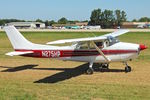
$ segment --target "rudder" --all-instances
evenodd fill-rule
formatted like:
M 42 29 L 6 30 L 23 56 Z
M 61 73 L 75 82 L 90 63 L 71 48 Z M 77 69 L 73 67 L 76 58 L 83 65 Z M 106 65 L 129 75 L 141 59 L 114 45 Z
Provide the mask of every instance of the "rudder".
M 26 49 L 30 48 L 31 49 L 33 44 L 34 43 L 32 43 L 25 38 L 24 37 L 14 26 L 8 26 L 4 27 L 4 29 L 12 45 L 14 49 Z

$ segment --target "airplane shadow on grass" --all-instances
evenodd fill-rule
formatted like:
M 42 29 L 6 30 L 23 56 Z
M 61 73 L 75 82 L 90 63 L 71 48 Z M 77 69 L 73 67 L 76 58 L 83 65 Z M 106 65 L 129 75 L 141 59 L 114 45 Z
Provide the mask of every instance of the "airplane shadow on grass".
M 15 72 L 24 70 L 31 69 L 39 65 L 24 65 L 22 66 L 12 67 L 0 66 L 0 68 L 6 68 L 8 69 L 4 70 L 0 72 Z
M 81 65 L 75 68 L 34 68 L 32 69 L 39 70 L 56 70 L 63 71 L 58 73 L 57 73 L 51 76 L 49 76 L 34 82 L 35 83 L 55 83 L 60 82 L 65 80 L 70 79 L 74 77 L 76 77 L 85 73 L 88 68 L 89 64 L 87 63 L 82 65 Z M 93 68 L 95 72 L 125 72 L 124 70 L 116 69 L 105 69 L 100 71 L 98 68 L 98 65 L 94 65 L 94 66 Z
M 88 68 L 89 64 L 87 63 L 85 64 L 84 64 L 74 68 L 37 68 L 35 67 L 39 65 L 27 65 L 19 66 L 12 68 L 13 67 L 0 66 L 0 68 L 7 68 L 7 69 L 0 72 L 16 72 L 30 69 L 31 70 L 49 70 L 62 71 L 55 74 L 44 78 L 34 82 L 35 83 L 55 83 L 67 80 L 67 79 L 71 79 L 71 78 L 79 76 L 83 74 L 85 74 L 85 73 Z M 107 72 L 125 72 L 124 70 L 118 69 L 107 69 L 99 70 L 99 66 L 98 64 L 94 64 L 93 68 L 95 72 L 104 72 L 102 73 Z

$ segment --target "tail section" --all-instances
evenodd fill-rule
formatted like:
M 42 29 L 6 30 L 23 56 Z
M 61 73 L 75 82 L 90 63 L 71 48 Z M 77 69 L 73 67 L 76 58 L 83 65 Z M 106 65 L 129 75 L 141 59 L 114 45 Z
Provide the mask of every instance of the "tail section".
M 33 45 L 33 43 L 32 43 L 23 37 L 23 35 L 13 26 L 6 26 L 4 29 L 12 45 L 14 49 L 31 49 Z

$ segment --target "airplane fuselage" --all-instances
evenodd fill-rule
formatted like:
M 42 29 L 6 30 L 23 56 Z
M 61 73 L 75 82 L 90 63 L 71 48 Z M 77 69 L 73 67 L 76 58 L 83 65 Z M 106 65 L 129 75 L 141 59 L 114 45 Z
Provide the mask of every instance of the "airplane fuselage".
M 52 48 L 51 46 L 45 45 L 41 45 L 40 49 L 39 46 L 34 49 L 30 50 L 31 49 L 16 49 L 16 51 L 22 51 L 20 52 L 27 51 L 32 51 L 35 53 L 22 55 L 23 56 L 31 57 L 44 58 L 54 58 L 62 60 L 75 61 L 88 62 L 92 61 L 95 62 L 104 63 L 105 61 L 104 57 L 100 55 L 98 51 L 94 49 L 88 49 L 82 50 L 76 49 L 70 46 L 64 47 Z M 110 62 L 116 62 L 132 60 L 132 59 L 137 58 L 140 51 L 140 45 L 136 44 L 121 42 L 119 42 L 111 46 L 103 48 L 102 51 L 106 56 L 107 57 L 112 61 Z M 43 48 L 46 47 L 45 49 Z M 42 50 L 41 48 L 42 46 Z

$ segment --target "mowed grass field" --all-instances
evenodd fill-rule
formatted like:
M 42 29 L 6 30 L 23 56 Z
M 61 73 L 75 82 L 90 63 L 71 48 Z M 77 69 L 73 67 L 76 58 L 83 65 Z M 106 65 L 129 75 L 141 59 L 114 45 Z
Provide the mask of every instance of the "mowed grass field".
M 125 73 L 124 68 L 125 66 L 121 63 L 114 63 L 110 64 L 110 70 L 102 72 L 97 71 L 92 75 L 88 75 L 84 74 L 85 70 L 88 66 L 86 63 L 65 61 L 67 62 L 51 59 L 28 58 L 20 57 L 13 57 L 5 56 L 5 53 L 13 51 L 12 47 L 5 33 L 0 31 L 0 100 L 150 100 L 150 33 L 130 33 L 123 35 L 119 38 L 121 41 L 128 42 L 143 44 L 147 45 L 149 48 L 141 53 L 138 59 L 134 60 L 128 64 L 134 69 L 131 73 Z M 93 36 L 91 32 L 87 33 L 63 32 L 22 32 L 25 37 L 29 40 L 35 43 L 39 43 L 44 44 L 50 41 L 61 39 L 74 38 Z M 96 35 L 102 35 L 106 33 L 93 33 Z

